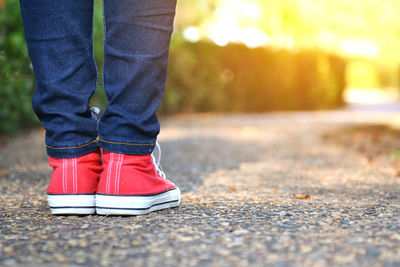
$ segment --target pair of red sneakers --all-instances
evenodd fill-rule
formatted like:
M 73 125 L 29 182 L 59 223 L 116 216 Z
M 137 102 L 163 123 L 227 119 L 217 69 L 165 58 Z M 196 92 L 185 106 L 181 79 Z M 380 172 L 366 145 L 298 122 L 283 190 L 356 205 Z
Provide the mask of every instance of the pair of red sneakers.
M 160 156 L 157 162 L 152 154 L 146 155 L 129 155 L 97 150 L 81 157 L 62 159 L 50 157 L 49 163 L 53 170 L 50 183 L 47 189 L 49 207 L 53 214 L 81 214 L 122 215 L 136 215 L 145 214 L 157 210 L 180 206 L 180 189 L 167 179 L 160 166 Z

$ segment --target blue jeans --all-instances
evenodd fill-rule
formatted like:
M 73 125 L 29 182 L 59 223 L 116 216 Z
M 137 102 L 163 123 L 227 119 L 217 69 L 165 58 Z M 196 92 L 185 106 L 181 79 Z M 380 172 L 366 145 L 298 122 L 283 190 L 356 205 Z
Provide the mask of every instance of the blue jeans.
M 104 24 L 105 28 L 104 49 L 104 63 L 103 82 L 109 104 L 99 121 L 92 118 L 88 103 L 97 86 L 97 70 L 93 54 L 93 0 L 20 0 L 26 40 L 36 79 L 36 86 L 32 101 L 34 110 L 46 130 L 47 155 L 58 158 L 68 158 L 81 156 L 96 150 L 99 146 L 107 151 L 128 154 L 148 154 L 152 152 L 160 127 L 156 112 L 161 102 L 165 86 L 170 42 L 176 5 L 176 0 L 104 0 Z

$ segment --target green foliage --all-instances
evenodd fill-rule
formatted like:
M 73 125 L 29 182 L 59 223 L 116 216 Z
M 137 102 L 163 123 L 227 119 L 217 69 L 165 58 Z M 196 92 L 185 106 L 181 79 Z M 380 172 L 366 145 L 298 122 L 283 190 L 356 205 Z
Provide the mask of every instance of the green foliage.
M 389 157 L 391 161 L 399 161 L 400 159 L 400 150 L 394 150 L 389 153 Z
M 22 127 L 27 127 L 40 124 L 32 109 L 31 100 L 35 85 L 34 75 L 29 58 L 25 41 L 19 4 L 19 0 L 5 0 L 6 10 L 0 10 L 0 123 L 0 133 L 12 134 Z M 95 0 L 94 29 L 94 52 L 99 72 L 99 87 L 92 100 L 92 104 L 99 106 L 103 111 L 107 103 L 107 101 L 102 84 L 103 44 L 103 33 L 102 4 L 101 0 Z
M 33 72 L 30 63 L 25 42 L 18 1 L 14 0 L 5 0 L 6 10 L 0 10 L 0 123 L 0 133 L 14 133 L 23 126 L 33 125 L 39 123 L 33 112 L 31 105 L 31 98 L 34 88 Z
M 345 88 L 345 63 L 341 58 L 318 51 L 309 51 L 293 52 L 263 48 L 251 49 L 239 44 L 232 44 L 225 47 L 220 47 L 208 42 L 200 42 L 198 43 L 178 43 L 173 46 L 171 53 L 166 94 L 161 109 L 163 113 L 172 113 L 186 111 L 192 112 L 213 111 L 244 112 L 259 112 L 273 110 L 302 110 L 334 108 L 343 104 L 342 93 Z
M 101 111 L 104 111 L 108 103 L 107 99 L 103 85 L 102 81 L 103 61 L 104 63 L 103 56 L 103 42 L 104 36 L 103 13 L 103 9 L 102 0 L 95 0 L 94 12 L 93 29 L 93 36 L 94 54 L 98 71 L 98 87 L 96 91 L 91 100 L 91 105 L 99 107 Z

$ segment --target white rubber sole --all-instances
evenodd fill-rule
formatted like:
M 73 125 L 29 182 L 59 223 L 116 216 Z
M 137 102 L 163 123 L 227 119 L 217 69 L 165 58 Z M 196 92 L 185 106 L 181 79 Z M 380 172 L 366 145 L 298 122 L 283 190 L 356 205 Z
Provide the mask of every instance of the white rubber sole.
M 142 215 L 154 211 L 169 208 L 176 207 L 180 205 L 180 201 L 181 195 L 179 188 L 176 188 L 160 194 L 148 196 L 138 196 L 116 195 L 110 195 L 96 194 L 96 213 L 102 215 Z
M 95 199 L 95 195 L 89 195 L 69 194 L 61 195 L 47 195 L 48 203 L 50 207 L 52 214 L 78 214 L 82 215 L 87 214 L 94 214 L 96 211 L 95 205 L 96 203 Z

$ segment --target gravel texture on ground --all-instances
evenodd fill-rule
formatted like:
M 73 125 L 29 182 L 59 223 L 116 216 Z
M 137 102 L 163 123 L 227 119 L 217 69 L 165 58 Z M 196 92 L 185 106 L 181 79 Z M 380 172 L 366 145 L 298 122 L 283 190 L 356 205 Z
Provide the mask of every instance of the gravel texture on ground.
M 35 130 L 12 139 L 0 152 L 0 265 L 67 266 L 161 266 L 327 266 L 332 265 L 355 266 L 400 266 L 400 181 L 387 153 L 378 153 L 373 160 L 344 142 L 338 143 L 342 129 L 362 125 L 395 124 L 400 113 L 389 113 L 342 111 L 327 112 L 282 113 L 253 115 L 190 115 L 170 117 L 162 120 L 162 132 L 159 138 L 163 154 L 162 164 L 167 176 L 182 189 L 182 205 L 178 208 L 165 210 L 142 216 L 52 216 L 47 205 L 45 192 L 51 172 L 44 149 L 43 131 Z

